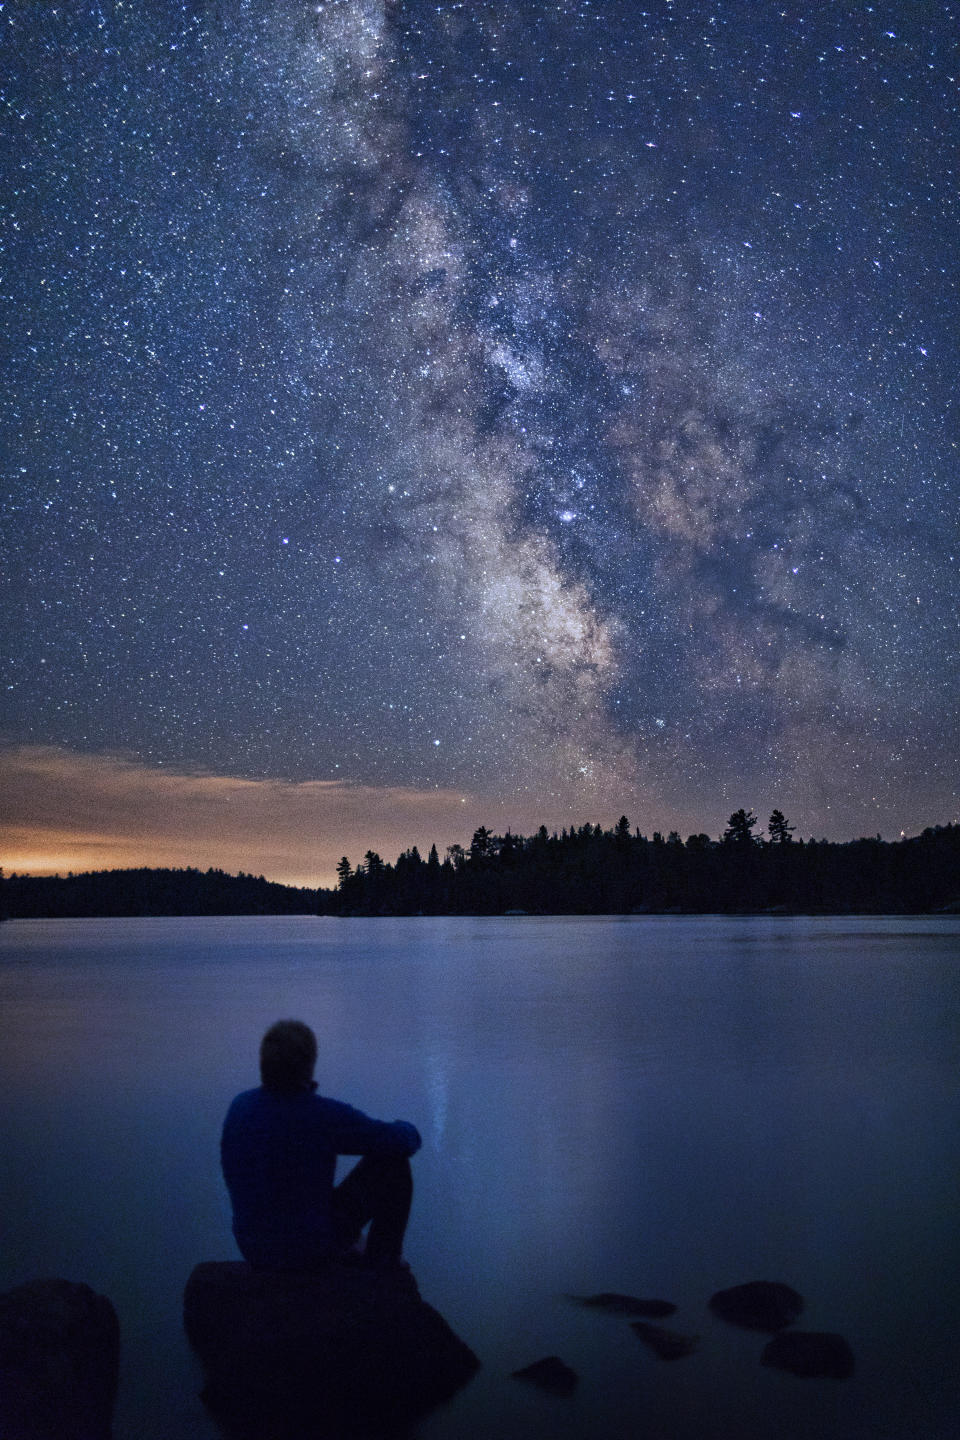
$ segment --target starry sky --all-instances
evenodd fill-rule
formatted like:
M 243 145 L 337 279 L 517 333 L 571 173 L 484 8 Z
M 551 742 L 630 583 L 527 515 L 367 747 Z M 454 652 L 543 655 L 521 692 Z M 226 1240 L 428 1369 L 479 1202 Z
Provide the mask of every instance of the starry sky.
M 9 872 L 129 863 L 220 864 L 305 883 L 330 882 L 339 855 L 468 841 L 477 824 L 523 831 L 627 816 L 642 829 L 720 832 L 732 808 L 783 809 L 804 836 L 898 835 L 959 818 L 958 145 L 960 6 L 953 0 L 797 3 L 793 0 L 441 0 L 8 0 L 0 6 L 4 337 L 0 777 L 7 798 L 0 861 Z

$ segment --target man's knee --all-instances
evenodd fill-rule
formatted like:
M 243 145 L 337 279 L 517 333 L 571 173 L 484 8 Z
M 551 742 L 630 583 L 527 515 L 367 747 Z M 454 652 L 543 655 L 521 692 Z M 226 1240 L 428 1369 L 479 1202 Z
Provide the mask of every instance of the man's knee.
M 409 1157 L 403 1157 L 366 1157 L 362 1163 L 370 1165 L 364 1176 L 364 1185 L 375 1195 L 391 1199 L 406 1199 L 412 1192 L 412 1171 Z
M 383 1167 L 383 1173 L 398 1176 L 412 1176 L 412 1170 L 409 1156 L 400 1157 L 377 1157 L 376 1163 Z
M 342 1200 L 353 1199 L 358 1200 L 365 1210 L 383 1194 L 394 1196 L 412 1191 L 412 1172 L 409 1157 L 363 1156 L 334 1191 L 334 1195 Z

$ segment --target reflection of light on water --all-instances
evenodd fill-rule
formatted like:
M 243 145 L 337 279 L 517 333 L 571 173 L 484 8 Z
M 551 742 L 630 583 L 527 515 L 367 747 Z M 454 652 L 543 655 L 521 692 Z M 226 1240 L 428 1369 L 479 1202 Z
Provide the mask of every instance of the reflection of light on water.
M 448 1113 L 449 1075 L 445 1056 L 439 1046 L 431 1049 L 426 1058 L 427 1082 L 427 1089 L 430 1105 L 433 1147 L 439 1152 L 445 1136 Z
M 461 1026 L 463 994 L 463 975 L 450 965 L 449 946 L 442 927 L 435 932 L 422 933 L 419 938 L 420 1012 L 423 1025 L 422 1052 L 423 1081 L 429 1109 L 431 1147 L 437 1155 L 445 1150 L 450 1112 L 450 1090 L 458 1084 L 456 1067 L 457 1039 Z

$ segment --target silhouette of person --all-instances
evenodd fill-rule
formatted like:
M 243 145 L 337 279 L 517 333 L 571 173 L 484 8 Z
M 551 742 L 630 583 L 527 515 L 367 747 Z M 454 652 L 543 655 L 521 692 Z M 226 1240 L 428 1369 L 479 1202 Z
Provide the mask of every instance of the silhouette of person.
M 415 1126 L 405 1121 L 381 1122 L 342 1102 L 320 1096 L 313 1078 L 318 1046 L 312 1029 L 298 1020 L 280 1020 L 267 1030 L 260 1047 L 261 1087 L 237 1094 L 226 1115 L 221 1140 L 221 1163 L 233 1210 L 233 1233 L 243 1257 L 254 1267 L 293 1270 L 314 1269 L 336 1258 L 359 1258 L 358 1243 L 364 1227 L 370 1224 L 362 1263 L 387 1268 L 402 1265 L 402 1245 L 412 1198 L 412 1178 L 409 1157 L 420 1148 L 421 1138 Z M 338 1186 L 334 1184 L 337 1155 L 362 1156 Z

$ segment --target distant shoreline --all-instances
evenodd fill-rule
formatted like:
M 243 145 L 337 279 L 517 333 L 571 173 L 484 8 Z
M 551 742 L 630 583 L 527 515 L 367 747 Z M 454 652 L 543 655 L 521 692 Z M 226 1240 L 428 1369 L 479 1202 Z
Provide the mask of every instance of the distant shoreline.
M 792 827 L 775 811 L 769 841 L 752 836 L 756 816 L 738 810 L 723 837 L 642 835 L 623 817 L 612 830 L 589 824 L 550 835 L 544 826 L 530 838 L 477 829 L 469 848 L 451 845 L 442 861 L 434 845 L 424 859 L 414 845 L 391 865 L 370 850 L 354 869 L 345 855 L 339 863 L 336 889 L 289 886 L 244 872 L 232 876 L 220 870 L 142 868 L 50 876 L 0 877 L 0 918 L 125 918 L 272 915 L 313 915 L 374 918 L 478 916 L 758 916 L 931 915 L 960 913 L 960 824 L 929 827 L 919 835 L 888 843 L 877 837 L 842 842 L 793 840 Z
M 633 920 L 652 919 L 760 919 L 839 918 L 858 919 L 960 918 L 960 903 L 934 909 L 916 910 L 793 909 L 735 910 L 709 909 L 695 910 L 574 911 L 528 912 L 449 911 L 373 914 L 342 912 L 323 914 L 315 910 L 213 911 L 183 910 L 161 912 L 96 913 L 0 914 L 0 922 L 65 920 L 239 919 L 291 918 L 324 920 L 347 920 L 498 919 L 548 920 L 553 919 Z

